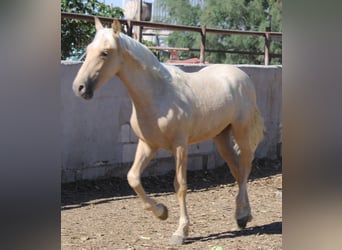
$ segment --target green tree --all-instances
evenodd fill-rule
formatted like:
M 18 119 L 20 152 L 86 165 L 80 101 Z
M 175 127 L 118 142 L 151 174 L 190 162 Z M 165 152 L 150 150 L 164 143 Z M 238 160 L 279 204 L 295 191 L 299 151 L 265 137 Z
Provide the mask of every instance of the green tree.
M 281 20 L 282 0 L 205 0 L 203 6 L 192 6 L 188 0 L 162 0 L 164 8 L 168 11 L 169 19 L 177 24 L 197 26 L 201 24 L 204 24 L 211 28 L 257 31 L 265 31 L 271 19 L 271 31 L 282 31 Z M 263 37 L 228 35 L 219 35 L 207 33 L 206 40 L 206 49 L 240 51 L 263 52 L 265 41 Z M 264 63 L 264 56 L 256 55 L 244 55 L 232 53 L 206 53 L 206 60 L 212 63 L 237 63 L 260 64 Z M 200 36 L 196 33 L 187 34 L 187 32 L 175 32 L 169 38 L 169 45 L 177 47 L 199 48 L 200 40 Z M 272 42 L 270 49 L 271 53 L 281 53 L 281 42 Z M 276 64 L 282 63 L 279 59 L 272 59 L 271 63 Z M 194 56 L 188 52 L 187 56 Z
M 272 20 L 271 25 L 271 31 L 281 32 L 282 30 L 282 1 L 278 0 L 276 1 L 271 2 L 269 10 L 269 14 L 270 14 L 272 18 L 270 19 Z M 280 54 L 282 53 L 282 42 L 271 42 L 270 48 L 270 52 Z M 277 58 L 271 60 L 272 64 L 281 64 L 281 59 Z
M 201 18 L 201 22 L 207 24 L 208 27 L 239 30 L 258 31 L 265 31 L 271 19 L 271 31 L 281 31 L 281 1 L 263 0 L 207 0 Z M 238 51 L 263 52 L 265 41 L 263 37 L 250 36 L 226 35 L 209 35 L 207 42 L 208 48 Z M 207 53 L 207 60 L 211 62 L 224 63 L 238 63 L 261 64 L 264 62 L 264 56 L 256 55 L 244 55 L 232 53 Z M 281 53 L 281 43 L 272 42 L 271 45 L 271 53 Z M 276 64 L 280 63 L 280 59 L 273 59 L 272 63 Z
M 95 28 L 93 23 L 74 19 L 61 19 L 61 59 L 63 60 L 71 56 L 77 56 L 83 53 L 86 45 L 90 43 L 95 34 Z M 65 12 L 86 14 L 107 17 L 115 18 L 120 18 L 124 17 L 122 8 L 116 7 L 112 8 L 111 6 L 107 5 L 96 0 L 61 0 L 61 11 Z
M 200 26 L 200 20 L 201 10 L 200 5 L 192 6 L 188 0 L 162 0 L 159 5 L 166 10 L 168 14 L 168 18 L 161 20 L 156 20 L 168 23 L 184 25 L 191 26 Z M 168 40 L 168 45 L 172 47 L 191 48 L 196 48 L 200 42 L 200 38 L 197 33 L 191 32 L 182 32 L 174 31 L 169 35 Z M 182 51 L 183 52 L 179 52 L 180 59 L 181 58 L 197 57 L 199 53 L 195 52 Z

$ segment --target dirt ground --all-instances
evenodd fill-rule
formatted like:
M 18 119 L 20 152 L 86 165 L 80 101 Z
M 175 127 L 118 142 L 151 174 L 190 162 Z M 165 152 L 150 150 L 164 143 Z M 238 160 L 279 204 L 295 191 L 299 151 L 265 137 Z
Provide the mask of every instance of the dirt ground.
M 226 166 L 222 166 L 214 170 L 204 171 L 188 172 L 188 186 L 187 205 L 191 223 L 188 237 L 184 245 L 175 247 L 168 243 L 172 233 L 176 230 L 178 223 L 179 210 L 177 201 L 173 191 L 173 173 L 162 176 L 144 177 L 142 181 L 146 191 L 158 201 L 167 206 L 169 211 L 169 218 L 164 221 L 160 221 L 149 212 L 142 209 L 142 204 L 127 183 L 127 179 L 114 178 L 98 181 L 87 181 L 62 185 L 61 224 L 61 249 L 122 249 L 126 250 L 153 249 L 206 249 L 210 250 L 229 249 L 282 249 L 282 178 L 280 161 L 259 161 L 253 163 L 253 169 L 248 186 L 249 198 L 252 210 L 253 219 L 244 230 L 239 230 L 234 219 L 235 199 L 237 192 L 237 186 Z

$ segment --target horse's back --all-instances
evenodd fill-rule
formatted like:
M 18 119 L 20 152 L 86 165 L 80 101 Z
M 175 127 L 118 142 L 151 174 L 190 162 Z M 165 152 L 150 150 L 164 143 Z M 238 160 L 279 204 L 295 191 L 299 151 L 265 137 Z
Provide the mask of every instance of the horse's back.
M 240 106 L 245 106 L 246 103 L 250 103 L 254 106 L 256 99 L 255 88 L 249 76 L 245 72 L 233 65 L 215 64 L 216 65 L 211 65 L 193 74 L 194 74 L 190 83 L 192 88 L 195 92 L 195 94 L 204 98 L 208 98 L 207 101 L 210 102 L 217 100 L 221 101 L 224 106 L 224 102 L 232 103 L 232 102 Z
M 232 85 L 242 84 L 247 86 L 251 88 L 255 88 L 251 80 L 247 74 L 243 71 L 237 67 L 233 65 L 221 64 L 215 64 L 206 67 L 197 72 L 198 76 L 201 77 L 210 76 L 208 77 L 212 78 L 212 82 L 216 81 L 220 82 L 223 81 L 223 84 L 227 84 Z

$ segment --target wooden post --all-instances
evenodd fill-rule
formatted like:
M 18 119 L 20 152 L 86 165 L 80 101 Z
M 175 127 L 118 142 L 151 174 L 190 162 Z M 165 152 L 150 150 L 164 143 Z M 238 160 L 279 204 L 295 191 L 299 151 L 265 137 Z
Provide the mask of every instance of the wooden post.
M 205 63 L 205 51 L 206 35 L 206 25 L 202 25 L 201 28 L 201 38 L 200 55 L 200 63 Z

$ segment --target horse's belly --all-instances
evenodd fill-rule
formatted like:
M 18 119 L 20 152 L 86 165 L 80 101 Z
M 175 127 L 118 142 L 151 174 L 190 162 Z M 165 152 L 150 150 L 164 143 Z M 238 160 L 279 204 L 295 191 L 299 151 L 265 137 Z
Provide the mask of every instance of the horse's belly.
M 196 123 L 194 123 L 190 132 L 189 137 L 189 143 L 192 144 L 211 139 L 216 136 L 224 130 L 231 122 L 232 118 L 232 114 L 231 114 L 219 112 L 214 115 L 213 114 L 206 116 L 201 119 L 198 119 Z

